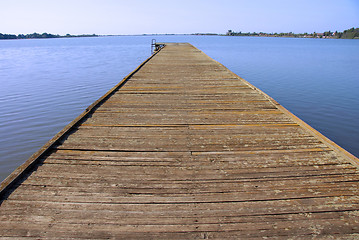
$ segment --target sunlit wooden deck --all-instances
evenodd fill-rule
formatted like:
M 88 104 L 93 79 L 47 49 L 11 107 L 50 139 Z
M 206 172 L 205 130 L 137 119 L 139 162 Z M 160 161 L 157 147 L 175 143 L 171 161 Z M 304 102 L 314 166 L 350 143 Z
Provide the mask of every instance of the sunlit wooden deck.
M 120 238 L 162 239 L 227 238 L 306 238 L 359 239 L 359 182 L 358 159 L 352 156 L 294 116 L 268 96 L 189 44 L 172 44 L 167 45 L 75 120 L 1 184 L 0 219 L 0 236 L 9 239 L 48 238 L 85 239 Z

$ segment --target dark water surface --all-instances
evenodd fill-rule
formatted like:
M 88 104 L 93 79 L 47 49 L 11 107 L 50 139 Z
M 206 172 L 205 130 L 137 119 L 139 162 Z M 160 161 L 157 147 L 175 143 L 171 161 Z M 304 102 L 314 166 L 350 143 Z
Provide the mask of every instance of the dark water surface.
M 236 37 L 202 36 L 128 36 L 122 37 L 81 38 L 61 39 L 0 40 L 0 182 L 59 131 L 135 68 L 150 55 L 150 43 L 152 38 L 156 38 L 158 42 L 189 42 L 245 79 L 268 94 L 293 113 L 354 155 L 359 157 L 359 40 L 310 39 Z

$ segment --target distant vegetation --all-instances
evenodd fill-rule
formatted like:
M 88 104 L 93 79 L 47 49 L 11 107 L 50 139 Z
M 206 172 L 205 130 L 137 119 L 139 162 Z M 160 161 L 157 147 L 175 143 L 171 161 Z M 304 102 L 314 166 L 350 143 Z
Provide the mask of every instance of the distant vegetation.
M 57 35 L 46 33 L 38 34 L 40 33 L 25 34 L 27 35 L 21 34 L 17 35 L 9 34 L 4 34 L 0 33 L 0 39 L 35 39 L 54 38 L 61 38 L 80 37 L 95 37 L 99 36 L 94 34 L 90 35 L 72 35 L 68 34 L 61 36 L 62 35 Z
M 343 33 L 339 32 L 338 34 L 338 38 L 353 39 L 358 39 L 359 37 L 359 28 L 350 28 L 352 29 L 345 30 Z
M 343 32 L 337 32 L 339 31 L 333 32 L 329 31 L 322 33 L 315 33 L 317 32 L 311 33 L 295 33 L 291 32 L 287 33 L 265 33 L 261 32 L 257 33 L 256 32 L 250 33 L 251 32 L 246 33 L 240 32 L 234 32 L 231 30 L 227 30 L 229 31 L 225 34 L 228 36 L 253 36 L 274 37 L 284 37 L 305 38 L 325 38 L 346 39 L 359 39 L 359 28 L 353 28 L 346 30 Z
M 304 38 L 321 38 L 344 39 L 359 39 L 359 28 L 354 28 L 346 30 L 342 32 L 335 31 L 335 32 L 328 31 L 323 33 L 295 33 L 291 32 L 287 33 L 268 33 L 258 32 L 260 33 L 252 32 L 235 32 L 231 30 L 227 30 L 226 36 L 247 36 L 270 37 L 281 37 Z M 64 35 L 56 35 L 48 33 L 44 33 L 40 34 L 38 33 L 26 34 L 27 35 L 21 34 L 17 35 L 11 34 L 4 34 L 0 33 L 0 39 L 34 39 L 57 38 L 61 38 L 84 37 L 99 37 L 95 34 L 73 35 L 68 34 Z M 222 35 L 224 34 L 208 33 L 194 33 L 193 35 Z M 142 34 L 145 35 L 177 35 L 175 34 Z

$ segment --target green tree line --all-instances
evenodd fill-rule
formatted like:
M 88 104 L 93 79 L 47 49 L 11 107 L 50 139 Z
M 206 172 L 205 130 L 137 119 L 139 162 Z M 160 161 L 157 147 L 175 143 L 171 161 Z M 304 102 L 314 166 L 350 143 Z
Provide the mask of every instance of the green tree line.
M 64 35 L 65 36 L 51 34 L 46 32 L 41 34 L 34 32 L 36 33 L 28 34 L 20 34 L 16 35 L 12 34 L 4 34 L 0 33 L 0 39 L 33 39 L 52 38 L 59 38 L 80 37 L 96 37 L 98 36 L 94 34 L 90 35 L 72 35 L 68 34 Z
M 232 36 L 257 36 L 278 37 L 289 37 L 306 38 L 304 37 L 311 38 L 327 38 L 348 39 L 359 39 L 359 28 L 354 28 L 353 26 L 353 28 L 346 30 L 342 32 L 337 32 L 339 31 L 333 32 L 329 31 L 322 33 L 295 33 L 291 32 L 287 33 L 265 33 L 261 32 L 257 33 L 256 32 L 250 33 L 251 32 L 246 33 L 240 32 L 233 32 L 232 30 L 228 30 L 227 34 L 225 35 Z
M 338 38 L 351 39 L 359 38 L 359 28 L 354 28 L 353 26 L 353 28 L 346 30 L 343 32 L 338 32 Z

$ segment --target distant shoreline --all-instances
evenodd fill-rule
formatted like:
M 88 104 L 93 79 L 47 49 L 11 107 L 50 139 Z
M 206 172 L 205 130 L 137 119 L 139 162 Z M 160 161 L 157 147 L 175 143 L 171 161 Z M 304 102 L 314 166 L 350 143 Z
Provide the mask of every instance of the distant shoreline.
M 40 34 L 35 32 L 36 33 L 28 34 L 17 34 L 19 35 L 11 34 L 4 34 L 0 33 L 0 40 L 7 40 L 26 39 L 40 39 L 59 38 L 69 38 L 88 37 L 98 37 L 98 35 L 94 34 L 73 35 L 69 34 L 63 35 L 58 35 L 48 33 L 44 33 Z
M 4 34 L 0 33 L 0 40 L 30 39 L 38 39 L 61 38 L 69 38 L 92 37 L 100 37 L 123 36 L 169 36 L 188 35 L 211 36 L 234 36 L 257 37 L 273 37 L 296 38 L 312 38 L 335 39 L 359 39 L 359 28 L 354 28 L 346 30 L 342 32 L 332 32 L 330 31 L 322 33 L 295 33 L 291 32 L 287 33 L 268 33 L 258 32 L 260 33 L 252 32 L 246 32 L 248 33 L 240 32 L 235 32 L 229 29 L 226 34 L 210 33 L 203 33 L 181 34 L 139 34 L 127 35 L 123 34 L 115 35 L 117 34 L 109 35 L 86 34 L 78 35 L 73 35 L 69 34 L 63 35 L 44 33 L 40 34 L 35 32 L 31 34 L 17 34 L 19 35 L 11 34 Z
M 342 32 L 334 31 L 336 32 L 326 31 L 328 32 L 318 33 L 315 32 L 311 33 L 295 33 L 291 32 L 287 33 L 265 33 L 261 32 L 257 33 L 256 32 L 250 33 L 251 32 L 246 33 L 240 32 L 233 32 L 232 30 L 228 30 L 226 34 L 226 36 L 245 36 L 266 37 L 278 37 L 299 38 L 318 38 L 339 39 L 359 39 L 359 28 L 354 28 L 353 26 L 353 28 L 345 30 Z

